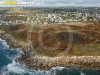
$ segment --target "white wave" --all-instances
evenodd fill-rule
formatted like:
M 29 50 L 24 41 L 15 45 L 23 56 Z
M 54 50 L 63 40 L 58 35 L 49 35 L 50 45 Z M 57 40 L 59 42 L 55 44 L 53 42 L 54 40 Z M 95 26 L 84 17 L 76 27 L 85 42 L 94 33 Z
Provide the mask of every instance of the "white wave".
M 11 63 L 4 67 L 2 71 L 2 75 L 9 75 L 11 73 L 23 75 L 26 73 L 30 73 L 28 74 L 32 75 L 32 72 L 28 72 L 30 71 L 23 65 L 18 62 L 15 61 L 15 58 L 12 58 L 12 63 Z M 10 59 L 11 59 L 11 58 L 10 57 Z
M 66 67 L 54 67 L 51 69 L 55 70 L 58 69 L 56 70 L 61 70 L 65 68 Z
M 81 72 L 81 75 L 87 75 L 85 73 Z
M 26 74 L 33 75 L 51 75 L 51 71 L 50 73 L 50 71 L 45 71 L 37 70 L 39 71 L 34 70 L 30 70 L 23 65 L 19 64 L 21 63 L 16 63 L 14 60 L 13 62 L 5 67 L 2 73 L 4 75 L 9 75 L 11 73 L 22 75 Z M 56 75 L 54 74 L 52 74 L 52 75 Z
M 6 41 L 7 40 L 4 40 L 0 38 L 0 41 L 3 46 L 4 49 L 8 49 L 9 47 L 9 46 Z
M 20 67 L 19 63 L 15 63 L 15 62 L 14 60 L 11 64 L 7 65 L 7 69 L 8 71 L 20 74 L 24 73 L 24 70 L 20 68 Z

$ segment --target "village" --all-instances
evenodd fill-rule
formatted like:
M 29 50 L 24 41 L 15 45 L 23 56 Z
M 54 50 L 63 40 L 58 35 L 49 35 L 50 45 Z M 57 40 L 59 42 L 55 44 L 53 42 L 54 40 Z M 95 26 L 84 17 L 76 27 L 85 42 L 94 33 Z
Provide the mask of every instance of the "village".
M 91 10 L 87 10 L 89 11 L 87 12 L 82 11 L 85 9 L 81 9 L 82 12 L 76 11 L 77 12 L 73 12 L 69 11 L 71 12 L 67 11 L 55 12 L 45 12 L 47 13 L 43 12 L 36 13 L 32 12 L 28 13 L 14 14 L 0 14 L 0 25 L 15 25 L 26 24 L 34 22 L 35 23 L 39 25 L 44 24 L 42 25 L 56 24 L 54 23 L 59 24 L 64 24 L 72 22 L 82 22 L 94 20 L 100 20 L 100 11 L 96 12 L 91 12 Z M 93 10 L 95 10 L 94 8 Z

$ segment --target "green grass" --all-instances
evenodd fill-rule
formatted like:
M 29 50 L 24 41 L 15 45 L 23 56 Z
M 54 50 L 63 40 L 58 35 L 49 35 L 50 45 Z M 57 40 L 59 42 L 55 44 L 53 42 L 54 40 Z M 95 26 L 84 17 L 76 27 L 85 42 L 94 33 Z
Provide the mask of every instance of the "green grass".
M 96 44 L 95 43 L 93 44 L 81 44 L 75 45 L 74 50 L 73 48 L 74 52 L 73 55 L 77 55 L 82 56 L 82 55 L 91 56 L 100 56 L 100 43 Z
M 6 31 L 4 32 L 8 32 L 9 26 L 5 25 L 0 25 L 0 29 Z
M 38 54 L 51 57 L 54 57 L 60 54 L 61 52 L 59 50 L 51 51 L 47 51 L 47 52 L 44 50 L 40 48 L 39 48 L 35 50 Z
M 27 42 L 27 39 L 23 38 L 21 38 L 19 37 L 19 33 L 16 29 L 16 31 L 11 31 L 9 30 L 10 24 L 9 26 L 7 25 L 0 25 L 0 29 L 5 31 L 5 33 L 11 34 L 14 38 L 18 40 Z

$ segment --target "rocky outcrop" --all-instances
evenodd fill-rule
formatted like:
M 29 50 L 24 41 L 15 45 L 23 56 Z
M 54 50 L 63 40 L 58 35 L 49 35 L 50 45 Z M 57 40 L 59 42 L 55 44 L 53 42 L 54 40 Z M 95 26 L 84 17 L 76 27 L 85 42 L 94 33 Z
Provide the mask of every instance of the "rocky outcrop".
M 0 34 L 1 34 L 0 38 L 6 40 L 8 45 L 10 45 L 10 48 L 18 48 L 22 49 L 23 52 L 25 52 L 29 51 L 30 47 L 29 49 L 30 46 L 28 45 L 30 44 L 22 41 L 19 41 L 14 38 L 13 37 L 12 35 L 8 34 L 7 34 L 3 31 L 0 30 Z
M 21 59 L 19 60 L 23 62 L 30 68 L 40 69 L 45 70 L 51 69 L 53 67 L 57 67 L 55 66 L 62 67 L 77 67 L 85 69 L 100 69 L 100 56 L 82 56 L 76 57 L 78 56 L 66 57 L 62 56 L 58 57 L 53 57 L 55 58 L 51 57 L 39 56 L 30 57 L 25 55 L 23 55 Z
M 51 57 L 41 56 L 34 53 L 33 52 L 31 47 L 30 44 L 22 41 L 19 41 L 15 39 L 10 35 L 5 33 L 4 31 L 0 31 L 0 35 L 1 33 L 0 38 L 1 38 L 7 41 L 7 42 L 10 46 L 12 48 L 21 48 L 24 53 L 24 55 L 22 55 L 22 57 L 18 59 L 21 63 L 22 62 L 31 69 L 38 69 L 47 70 L 53 67 L 59 66 L 66 67 L 74 67 L 87 68 L 85 69 L 89 68 L 96 69 L 100 69 L 100 56 L 70 56 L 72 57 L 66 56 L 67 57 L 63 56 L 55 57 Z

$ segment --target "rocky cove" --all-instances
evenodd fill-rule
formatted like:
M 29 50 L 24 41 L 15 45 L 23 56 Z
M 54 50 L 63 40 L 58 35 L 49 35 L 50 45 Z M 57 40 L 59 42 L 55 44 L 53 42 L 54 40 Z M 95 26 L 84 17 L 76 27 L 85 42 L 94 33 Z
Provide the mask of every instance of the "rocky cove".
M 44 56 L 38 55 L 34 53 L 31 52 L 31 48 L 32 49 L 29 43 L 23 42 L 24 41 L 19 41 L 12 37 L 12 35 L 8 34 L 7 35 L 4 31 L 0 30 L 0 34 L 1 34 L 0 38 L 6 40 L 8 44 L 8 46 L 9 44 L 11 48 L 19 48 L 24 52 L 24 56 L 23 54 L 22 57 L 18 59 L 19 61 L 24 63 L 25 65 L 31 69 L 36 69 L 47 70 L 52 68 L 53 67 L 57 67 L 55 66 L 61 67 L 59 66 L 66 67 L 76 67 L 89 69 L 93 68 L 91 69 L 100 69 L 100 56 L 68 56 L 64 57 L 66 56 L 51 57 Z

